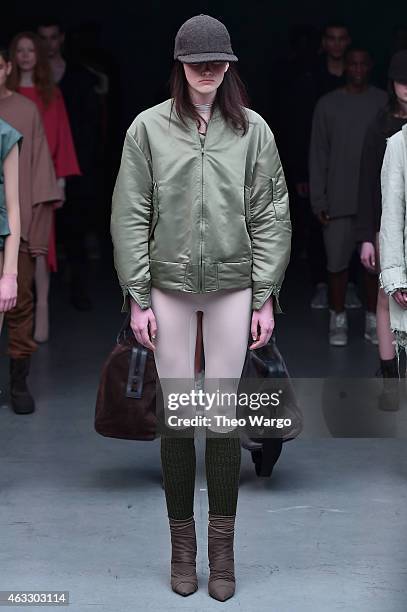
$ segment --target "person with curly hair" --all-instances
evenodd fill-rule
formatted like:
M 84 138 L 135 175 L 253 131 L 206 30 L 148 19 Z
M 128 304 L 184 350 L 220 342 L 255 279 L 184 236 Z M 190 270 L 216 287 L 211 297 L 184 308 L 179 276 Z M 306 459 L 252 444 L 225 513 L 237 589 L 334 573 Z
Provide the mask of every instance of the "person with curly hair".
M 17 267 L 18 278 L 17 297 L 15 306 L 5 312 L 8 335 L 8 347 L 7 352 L 10 357 L 10 395 L 12 408 L 16 414 L 27 414 L 35 411 L 35 402 L 27 385 L 31 356 L 37 347 L 33 339 L 33 323 L 34 305 L 32 288 L 34 280 L 36 257 L 47 257 L 50 231 L 54 206 L 61 197 L 41 117 L 36 105 L 25 97 L 7 87 L 7 80 L 12 68 L 8 50 L 0 46 L 0 118 L 20 133 L 23 137 L 19 159 L 18 188 L 19 192 L 20 232 Z M 16 239 L 15 219 L 9 217 L 11 234 Z
M 66 199 L 64 190 L 66 177 L 80 174 L 80 172 L 65 104 L 60 89 L 54 84 L 49 63 L 38 35 L 31 32 L 21 32 L 13 38 L 10 48 L 10 55 L 12 63 L 12 69 L 8 82 L 8 87 L 32 100 L 37 106 L 41 115 L 56 174 L 61 190 L 61 204 Z M 38 342 L 44 342 L 48 340 L 49 330 L 48 300 L 50 277 L 50 271 L 57 271 L 55 227 L 55 214 L 51 228 L 48 257 L 37 257 L 36 262 L 35 281 L 36 293 L 35 328 L 34 339 Z

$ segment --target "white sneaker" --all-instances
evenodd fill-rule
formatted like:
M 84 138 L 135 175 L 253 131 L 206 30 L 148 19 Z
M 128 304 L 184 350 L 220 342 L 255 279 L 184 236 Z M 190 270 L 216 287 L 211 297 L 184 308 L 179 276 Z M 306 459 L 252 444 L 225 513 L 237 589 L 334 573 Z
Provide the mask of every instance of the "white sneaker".
M 362 304 L 358 296 L 356 287 L 354 283 L 349 282 L 347 286 L 345 300 L 345 308 L 354 309 L 361 308 Z
M 372 344 L 377 345 L 378 343 L 377 331 L 376 322 L 376 315 L 370 312 L 366 312 L 365 321 L 365 327 L 364 338 L 372 343 Z
M 318 283 L 313 297 L 311 301 L 311 309 L 324 309 L 328 308 L 328 285 L 325 283 Z
M 331 310 L 330 313 L 329 339 L 329 343 L 334 346 L 343 346 L 347 345 L 348 341 L 348 336 L 347 332 L 348 328 L 346 312 L 337 313 Z

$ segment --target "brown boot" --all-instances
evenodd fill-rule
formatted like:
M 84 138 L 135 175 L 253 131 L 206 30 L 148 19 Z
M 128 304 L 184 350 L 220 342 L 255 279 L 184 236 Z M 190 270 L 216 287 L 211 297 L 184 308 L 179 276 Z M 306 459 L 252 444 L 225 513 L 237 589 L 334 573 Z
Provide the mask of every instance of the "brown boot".
M 195 527 L 194 517 L 191 518 L 183 520 L 169 518 L 169 522 L 171 534 L 172 553 L 171 562 L 171 586 L 173 591 L 183 596 L 187 596 L 198 590 L 198 584 L 196 572 L 196 555 L 197 551 Z
M 214 598 L 220 601 L 225 601 L 234 595 L 235 591 L 234 560 L 234 549 L 233 551 L 235 515 L 231 516 L 226 516 L 216 515 L 209 513 L 208 538 L 208 553 L 210 573 L 208 585 L 208 592 Z
M 29 355 L 25 357 L 15 358 L 10 358 L 10 395 L 12 408 L 16 414 L 28 414 L 35 411 L 35 403 L 27 385 L 27 381 L 26 380 L 29 374 L 30 364 L 31 359 Z

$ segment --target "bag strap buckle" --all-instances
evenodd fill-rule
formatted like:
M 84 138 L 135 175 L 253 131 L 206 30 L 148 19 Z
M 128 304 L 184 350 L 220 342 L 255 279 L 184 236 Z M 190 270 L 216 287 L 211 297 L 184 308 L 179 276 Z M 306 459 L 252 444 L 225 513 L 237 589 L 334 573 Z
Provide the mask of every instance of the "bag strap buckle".
M 145 367 L 147 358 L 147 352 L 146 348 L 134 347 L 132 349 L 126 391 L 126 396 L 132 398 L 138 399 L 142 397 Z

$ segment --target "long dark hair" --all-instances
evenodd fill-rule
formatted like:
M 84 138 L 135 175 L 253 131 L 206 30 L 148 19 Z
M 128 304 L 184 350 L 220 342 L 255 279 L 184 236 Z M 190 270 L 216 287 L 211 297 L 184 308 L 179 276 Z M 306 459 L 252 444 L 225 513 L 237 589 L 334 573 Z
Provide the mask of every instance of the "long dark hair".
M 54 97 L 55 91 L 55 86 L 53 82 L 51 70 L 49 62 L 39 36 L 35 33 L 29 31 L 25 31 L 15 35 L 10 45 L 10 57 L 12 64 L 12 71 L 7 81 L 7 86 L 14 91 L 19 87 L 21 72 L 16 59 L 17 49 L 19 41 L 24 38 L 31 40 L 34 46 L 36 57 L 36 64 L 33 73 L 33 81 L 44 104 L 47 107 Z
M 384 132 L 387 138 L 388 137 L 394 134 L 394 124 L 392 121 L 393 117 L 398 114 L 402 111 L 400 104 L 395 92 L 394 84 L 393 80 L 389 79 L 387 88 L 388 94 L 388 101 L 381 113 L 381 117 L 383 122 Z
M 10 56 L 9 51 L 7 47 L 1 43 L 0 44 L 0 57 L 5 61 L 3 62 L 8 63 L 10 60 Z
M 226 72 L 222 82 L 217 91 L 214 105 L 217 105 L 223 117 L 235 130 L 242 131 L 242 136 L 247 133 L 249 125 L 248 117 L 244 109 L 250 104 L 246 88 L 237 71 L 233 63 L 230 63 L 229 68 Z M 177 115 L 183 124 L 186 125 L 186 118 L 188 117 L 196 121 L 199 128 L 199 122 L 203 120 L 193 105 L 189 95 L 188 85 L 182 63 L 177 59 L 173 66 L 169 82 L 172 101 L 171 114 L 175 105 Z

